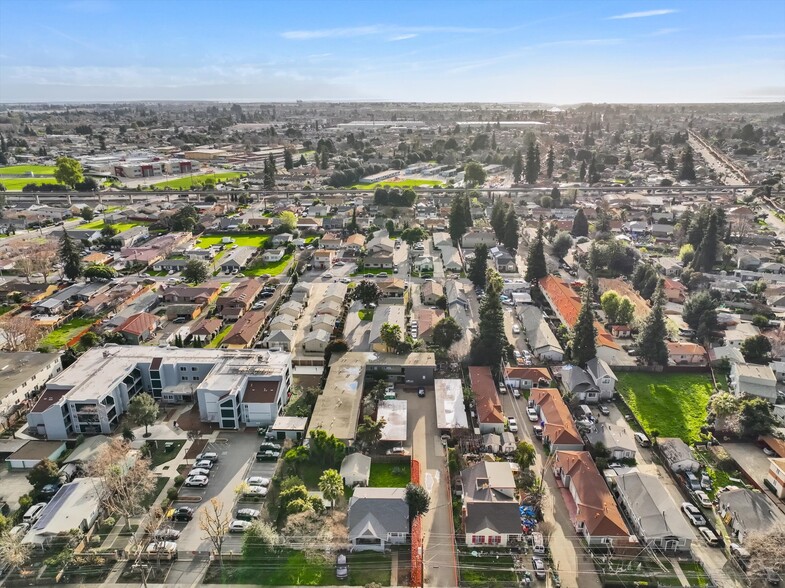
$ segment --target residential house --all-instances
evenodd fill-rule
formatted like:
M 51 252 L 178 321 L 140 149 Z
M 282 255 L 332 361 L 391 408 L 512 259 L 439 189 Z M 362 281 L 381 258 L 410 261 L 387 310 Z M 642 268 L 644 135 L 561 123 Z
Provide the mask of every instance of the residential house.
M 217 284 L 215 285 L 209 285 L 193 287 L 187 286 L 178 286 L 168 287 L 162 290 L 162 295 L 163 301 L 167 303 L 204 305 L 211 304 L 217 301 L 218 297 L 221 293 L 221 286 Z
M 420 272 L 432 272 L 434 268 L 433 258 L 428 255 L 421 255 L 414 258 L 412 262 L 412 266 L 415 271 Z
M 291 300 L 281 305 L 278 309 L 278 315 L 287 315 L 294 319 L 299 319 L 302 314 L 303 310 L 303 305 L 295 301 Z
M 655 264 L 666 277 L 671 278 L 681 275 L 683 268 L 681 260 L 676 257 L 661 257 L 656 260 Z
M 272 228 L 276 223 L 277 219 L 270 217 L 262 217 L 260 218 L 249 218 L 247 221 L 252 230 L 268 230 Z
M 443 232 L 433 232 L 432 237 L 433 245 L 435 249 L 440 249 L 444 246 L 452 246 L 452 240 L 449 233 Z
M 779 457 L 775 458 L 770 458 L 769 461 L 770 465 L 764 482 L 774 493 L 777 498 L 781 499 L 785 498 L 785 457 Z
M 633 436 L 633 431 L 629 428 L 620 426 L 607 422 L 595 422 L 594 427 L 587 435 L 587 442 L 594 446 L 600 443 L 607 449 L 610 454 L 610 460 L 631 459 L 635 458 L 636 452 L 636 445 Z
M 562 383 L 567 391 L 582 402 L 589 403 L 595 403 L 599 401 L 600 397 L 600 391 L 595 385 L 588 372 L 576 365 L 568 364 L 562 367 L 561 371 Z
M 262 348 L 273 349 L 282 351 L 291 352 L 293 348 L 296 331 L 289 329 L 279 329 L 273 330 L 271 329 L 269 333 L 262 341 Z
M 502 246 L 497 246 L 490 249 L 490 253 L 494 264 L 498 272 L 503 273 L 513 273 L 517 272 L 517 268 L 515 256 L 509 252 Z
M 664 457 L 667 464 L 673 472 L 696 472 L 700 470 L 700 462 L 698 462 L 689 446 L 681 438 L 658 438 L 658 445 Z
M 496 245 L 496 237 L 492 230 L 478 229 L 471 229 L 462 237 L 461 242 L 464 249 L 473 249 L 480 245 L 485 245 L 490 248 Z
M 291 233 L 285 232 L 274 235 L 271 239 L 271 242 L 274 248 L 282 248 L 291 243 L 294 237 Z
M 278 247 L 280 248 L 269 249 L 265 250 L 261 258 L 263 262 L 268 263 L 275 263 L 279 262 L 284 258 L 285 254 L 285 249 Z
M 306 283 L 302 282 L 298 282 L 293 288 L 289 299 L 300 303 L 304 306 L 307 305 L 310 295 L 310 286 Z
M 223 318 L 229 320 L 236 320 L 243 314 L 250 309 L 263 287 L 262 282 L 253 278 L 249 278 L 236 285 L 233 289 L 222 295 L 217 299 L 216 306 L 217 313 Z
M 612 495 L 589 453 L 585 451 L 557 451 L 553 464 L 554 475 L 569 492 L 569 497 L 562 492 L 564 500 L 574 502 L 567 509 L 576 532 L 584 537 L 589 546 L 596 545 L 611 545 L 616 541 L 628 542 L 630 533 Z
M 263 328 L 269 315 L 264 311 L 257 311 L 251 310 L 240 317 L 234 324 L 220 344 L 222 348 L 231 349 L 245 349 L 253 347 L 254 342 Z
M 387 323 L 399 326 L 402 334 L 406 331 L 405 316 L 405 306 L 396 304 L 385 304 L 379 306 L 376 310 L 373 317 L 370 332 L 369 342 L 372 351 L 383 352 L 387 352 L 391 351 L 387 346 L 382 339 L 381 332 L 383 325 Z
M 362 251 L 365 245 L 365 236 L 359 233 L 355 233 L 346 238 L 344 242 L 345 249 L 350 252 L 358 254 Z
M 149 231 L 147 226 L 142 225 L 138 225 L 132 227 L 113 236 L 112 241 L 119 243 L 123 247 L 131 247 L 139 241 L 145 239 L 149 236 Z
M 433 280 L 425 282 L 421 287 L 420 291 L 423 304 L 428 305 L 436 305 L 443 296 L 444 298 L 444 288 L 442 284 Z
M 123 336 L 128 344 L 133 345 L 139 345 L 150 339 L 159 327 L 158 318 L 152 314 L 143 312 L 131 316 L 121 325 L 114 330 Z
M 461 471 L 459 483 L 459 492 L 463 501 L 462 514 L 466 544 L 471 545 L 486 544 L 491 545 L 506 546 L 522 537 L 522 530 L 515 493 L 516 489 L 511 467 L 508 462 L 496 462 L 482 461 Z
M 746 394 L 763 398 L 767 400 L 771 403 L 775 403 L 777 398 L 777 389 L 776 385 L 777 381 L 771 367 L 767 366 L 743 363 L 732 363 L 728 384 L 732 391 L 738 396 Z
M 102 481 L 98 478 L 79 478 L 71 482 L 62 485 L 41 512 L 39 517 L 22 539 L 22 544 L 29 544 L 45 547 L 74 531 L 81 533 L 86 533 L 93 527 L 102 511 Z
M 319 269 L 328 269 L 332 267 L 335 261 L 336 253 L 334 250 L 320 249 L 314 252 L 312 260 L 313 267 Z
M 296 320 L 287 314 L 278 314 L 270 321 L 269 326 L 270 330 L 294 329 L 296 325 Z
M 548 444 L 551 451 L 579 451 L 583 449 L 583 441 L 579 433 L 568 408 L 557 389 L 551 388 L 537 388 L 532 390 L 530 397 L 538 411 L 541 425 L 543 426 L 543 442 Z
M 303 338 L 302 347 L 305 352 L 312 353 L 317 353 L 323 356 L 327 346 L 331 339 L 331 332 L 320 328 L 318 328 L 306 334 Z
M 448 280 L 445 285 L 445 294 L 447 305 L 447 309 L 452 316 L 453 308 L 461 308 L 468 311 L 470 307 L 468 297 L 464 290 L 463 284 L 454 280 Z
M 322 227 L 322 219 L 319 218 L 301 217 L 297 219 L 297 223 L 296 228 L 302 232 L 306 232 L 313 233 L 318 232 Z
M 528 390 L 538 387 L 549 387 L 552 378 L 548 368 L 542 367 L 506 367 L 505 372 L 504 381 L 507 386 L 514 389 L 519 389 Z
M 717 494 L 717 511 L 729 527 L 732 537 L 739 543 L 743 545 L 750 533 L 767 531 L 779 523 L 785 522 L 784 518 L 763 493 L 745 488 L 731 488 Z
M 674 342 L 668 341 L 667 346 L 670 365 L 682 365 L 705 366 L 707 363 L 706 351 L 704 347 L 698 344 L 689 342 Z
M 727 361 L 728 364 L 733 363 L 746 363 L 742 353 L 738 348 L 729 345 L 725 345 L 709 349 L 708 354 L 709 362 L 714 366 L 719 366 Z M 783 370 L 783 380 L 779 381 L 785 381 L 785 370 Z M 785 364 L 783 364 L 783 368 L 785 368 Z M 773 367 L 774 364 L 769 364 Z
M 529 346 L 535 356 L 544 361 L 559 362 L 563 360 L 564 352 L 557 338 L 545 320 L 541 311 L 536 306 L 528 305 L 524 305 L 519 308 L 518 313 L 519 318 L 523 326 Z
M 635 472 L 631 472 L 616 476 L 616 492 L 620 503 L 642 544 L 651 548 L 656 548 L 665 552 L 689 552 L 694 534 L 678 507 L 657 476 Z
M 433 332 L 435 327 L 445 316 L 444 311 L 427 308 L 420 308 L 415 311 L 414 315 L 417 320 L 418 326 L 417 338 L 421 339 L 429 343 L 432 341 Z
M 182 272 L 187 266 L 189 260 L 183 257 L 173 257 L 173 258 L 158 260 L 152 264 L 152 269 L 157 272 Z
M 600 400 L 610 400 L 613 396 L 615 392 L 615 386 L 618 380 L 608 364 L 602 359 L 596 357 L 588 361 L 586 369 L 594 384 L 600 390 Z
M 60 355 L 56 353 L 18 352 L 0 352 L 0 411 L 0 424 L 4 429 L 15 419 L 18 414 L 45 385 L 50 378 L 62 370 Z
M 458 492 L 464 503 L 471 502 L 491 502 L 495 503 L 515 501 L 515 495 L 516 485 L 510 464 L 506 462 L 481 461 L 461 471 L 458 483 Z
M 321 329 L 331 334 L 334 330 L 336 325 L 337 319 L 336 317 L 330 314 L 323 313 L 314 316 L 308 326 L 308 331 L 312 332 L 318 329 Z
M 688 291 L 686 286 L 680 282 L 666 277 L 663 281 L 663 289 L 666 299 L 670 302 L 681 304 L 685 302 L 687 293 Z
M 463 262 L 460 251 L 458 248 L 447 246 L 443 246 L 441 249 L 441 255 L 443 268 L 448 271 L 459 272 L 463 270 Z
M 409 533 L 409 508 L 405 498 L 405 488 L 378 488 L 356 487 L 349 501 L 348 514 L 348 537 L 352 551 L 384 551 L 393 545 L 402 544 L 407 541 Z
M 336 319 L 343 314 L 343 303 L 332 300 L 321 299 L 323 300 L 318 304 L 314 310 L 314 317 L 319 317 L 319 315 L 329 315 Z
M 470 387 L 474 393 L 480 434 L 495 433 L 500 435 L 504 430 L 506 420 L 502 408 L 496 385 L 489 367 L 485 366 L 469 366 Z
M 241 246 L 229 251 L 219 262 L 220 270 L 227 274 L 237 273 L 246 268 L 258 250 L 254 247 L 248 246 Z
M 363 486 L 367 486 L 369 481 L 372 461 L 370 457 L 359 452 L 355 452 L 348 455 L 342 460 L 340 468 L 340 474 L 343 480 L 345 486 L 350 487 Z
M 406 304 L 408 297 L 408 288 L 405 281 L 399 278 L 393 278 L 388 280 L 382 280 L 377 282 L 382 294 L 379 300 L 379 304 Z
M 343 248 L 343 241 L 342 237 L 338 234 L 334 233 L 326 233 L 320 240 L 320 244 L 321 248 L 326 250 L 337 251 Z
M 203 345 L 213 340 L 221 330 L 223 322 L 220 318 L 203 318 L 194 325 L 191 330 L 190 335 L 192 341 L 197 341 Z

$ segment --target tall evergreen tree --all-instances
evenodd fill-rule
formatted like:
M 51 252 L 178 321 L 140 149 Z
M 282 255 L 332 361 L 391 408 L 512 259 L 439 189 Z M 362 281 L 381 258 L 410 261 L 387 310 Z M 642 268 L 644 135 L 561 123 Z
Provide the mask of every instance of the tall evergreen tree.
M 294 164 L 292 154 L 288 149 L 284 149 L 284 168 L 288 171 L 293 170 Z
M 717 250 L 718 226 L 718 218 L 716 211 L 711 213 L 709 220 L 708 226 L 693 261 L 693 268 L 697 271 L 710 272 L 716 260 Z
M 574 218 L 571 233 L 573 237 L 588 236 L 589 228 L 589 224 L 584 212 L 583 209 L 579 209 L 576 214 Z
M 512 170 L 513 177 L 516 184 L 520 183 L 523 175 L 523 160 L 521 152 L 517 151 L 514 158 Z
M 65 276 L 71 280 L 76 280 L 82 273 L 81 257 L 79 248 L 75 242 L 64 229 L 59 244 L 59 253 L 60 261 L 63 265 L 63 271 Z
M 307 161 L 304 155 L 301 155 L 300 160 L 299 158 L 298 166 L 302 167 L 307 165 Z
M 481 365 L 490 366 L 496 376 L 500 376 L 501 363 L 507 342 L 504 326 L 504 314 L 500 299 L 503 283 L 501 276 L 494 269 L 488 269 L 486 277 L 486 296 L 479 310 L 480 319 L 478 336 L 472 341 L 470 354 L 472 365 Z
M 327 147 L 323 147 L 321 155 L 321 169 L 325 170 L 328 169 L 329 165 L 329 151 Z
M 588 173 L 588 183 L 593 184 L 599 181 L 599 174 L 597 170 L 597 166 L 595 157 L 593 154 L 589 164 Z
M 274 170 L 270 167 L 269 161 L 264 161 L 263 182 L 264 188 L 270 190 L 274 189 L 275 185 L 275 174 Z
M 519 241 L 519 227 L 517 215 L 516 215 L 512 206 L 509 206 L 505 219 L 503 238 L 502 241 L 505 247 L 506 247 L 512 256 L 517 252 Z
M 696 175 L 694 165 L 694 155 L 691 147 L 688 143 L 682 152 L 681 159 L 681 166 L 680 166 L 678 179 L 681 181 L 696 181 Z
M 595 320 L 592 311 L 592 283 L 589 279 L 584 289 L 583 302 L 573 329 L 573 334 L 571 347 L 572 351 L 572 361 L 584 369 L 587 363 L 596 356 L 596 338 L 597 332 L 594 324 Z
M 547 267 L 544 254 L 544 247 L 543 222 L 541 217 L 539 224 L 537 234 L 535 241 L 530 247 L 527 259 L 527 266 L 525 276 L 525 281 L 530 282 L 541 279 L 547 275 Z
M 496 237 L 497 241 L 502 241 L 506 216 L 506 206 L 499 198 L 494 204 L 491 214 L 490 223 Z
M 531 141 L 528 146 L 526 156 L 525 175 L 526 183 L 531 184 L 536 183 L 540 171 L 539 166 L 539 162 L 538 147 L 535 141 Z
M 554 171 L 555 157 L 553 146 L 552 144 L 548 150 L 546 157 L 546 174 L 548 178 L 552 178 L 553 172 Z
M 464 194 L 461 202 L 464 219 L 467 228 L 472 227 L 474 224 L 471 212 L 471 204 L 469 195 Z
M 321 169 L 320 156 L 319 150 L 318 149 L 314 151 L 314 164 L 317 168 Z
M 484 287 L 486 283 L 488 263 L 488 247 L 484 244 L 479 244 L 474 251 L 475 256 L 470 265 L 468 275 L 469 278 L 475 286 Z
M 649 364 L 654 364 L 663 366 L 667 365 L 668 359 L 667 339 L 668 335 L 665 314 L 665 297 L 663 289 L 662 280 L 659 281 L 652 297 L 652 307 L 651 311 L 645 320 L 638 336 L 636 343 L 638 355 Z
M 579 174 L 580 181 L 582 182 L 585 180 L 586 176 L 586 164 L 585 160 L 581 162 L 579 173 Z
M 271 152 L 268 157 L 268 161 L 270 168 L 271 169 L 273 173 L 277 172 L 276 160 L 273 154 Z
M 453 198 L 449 219 L 449 232 L 451 237 L 457 244 L 466 232 L 468 228 L 465 211 L 465 205 L 463 201 L 464 196 L 461 194 L 457 194 Z

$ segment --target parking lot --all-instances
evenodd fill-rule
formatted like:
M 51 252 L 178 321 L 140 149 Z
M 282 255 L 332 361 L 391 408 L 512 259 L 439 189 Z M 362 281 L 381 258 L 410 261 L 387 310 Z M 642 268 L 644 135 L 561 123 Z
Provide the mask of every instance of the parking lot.
M 196 510 L 193 519 L 188 522 L 173 522 L 172 526 L 182 532 L 177 542 L 180 555 L 209 552 L 212 544 L 199 526 L 200 511 L 215 497 L 223 503 L 225 512 L 230 513 L 230 518 L 234 518 L 236 495 L 235 490 L 246 477 L 253 475 L 271 478 L 276 468 L 276 462 L 255 462 L 255 455 L 261 441 L 254 428 L 250 428 L 245 432 L 236 432 L 222 431 L 216 442 L 208 445 L 204 451 L 217 453 L 218 461 L 211 470 L 209 484 L 203 488 L 182 487 L 177 501 L 173 503 L 172 507 L 191 506 Z M 225 552 L 238 551 L 241 544 L 240 535 L 228 537 L 224 548 Z M 262 503 L 258 501 L 253 508 L 259 509 Z M 240 508 L 253 505 L 241 504 Z

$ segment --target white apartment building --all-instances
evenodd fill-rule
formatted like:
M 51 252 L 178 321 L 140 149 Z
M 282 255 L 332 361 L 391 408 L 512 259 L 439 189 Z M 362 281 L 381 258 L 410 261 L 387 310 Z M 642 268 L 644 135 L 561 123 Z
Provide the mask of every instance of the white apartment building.
M 224 429 L 238 429 L 242 426 L 256 426 L 273 424 L 287 402 L 291 385 L 291 357 L 288 353 L 259 350 L 195 349 L 170 347 L 164 348 L 138 346 L 112 346 L 88 350 L 77 362 L 51 380 L 28 416 L 28 429 L 32 433 L 59 440 L 82 434 L 110 434 L 116 429 L 132 398 L 142 392 L 150 393 L 155 399 L 168 403 L 198 403 L 201 420 L 217 424 Z
M 53 353 L 23 352 L 1 352 L 0 357 L 0 426 L 5 428 L 9 417 L 38 391 L 42 389 L 48 380 L 62 369 L 59 354 Z

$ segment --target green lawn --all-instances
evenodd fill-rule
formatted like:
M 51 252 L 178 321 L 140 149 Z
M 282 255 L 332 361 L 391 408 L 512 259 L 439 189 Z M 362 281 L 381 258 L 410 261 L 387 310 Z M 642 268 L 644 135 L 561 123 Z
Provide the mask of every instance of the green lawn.
M 126 223 L 117 223 L 110 225 L 119 233 L 140 225 L 148 224 L 143 222 L 128 222 Z M 100 230 L 104 228 L 105 224 L 104 220 L 100 219 L 79 225 L 78 229 L 93 229 Z
M 75 336 L 95 322 L 96 318 L 89 318 L 79 317 L 70 320 L 64 323 L 59 327 L 51 332 L 41 341 L 40 345 L 44 347 L 47 346 L 55 348 L 59 348 L 63 347 Z
M 417 179 L 405 179 L 407 180 L 387 181 L 370 184 L 360 184 L 360 183 L 350 186 L 350 189 L 367 190 L 374 189 L 378 187 L 394 187 L 401 188 L 430 187 L 434 186 L 439 187 L 444 186 L 443 182 L 437 180 Z
M 221 244 L 224 237 L 229 237 L 233 239 L 233 244 L 240 246 L 245 246 L 262 247 L 270 237 L 269 236 L 255 233 L 248 234 L 248 233 L 224 233 L 220 234 L 202 235 L 196 242 L 195 247 L 204 249 Z
M 17 307 L 13 305 L 0 305 L 0 315 L 7 314 L 5 313 L 9 312 L 15 308 Z
M 208 179 L 212 178 L 218 183 L 243 177 L 248 174 L 240 172 L 224 172 L 220 173 L 216 173 L 190 176 L 190 175 L 175 179 L 152 184 L 149 188 L 153 188 L 162 189 L 166 188 L 181 189 L 187 189 L 197 185 L 201 185 Z
M 152 467 L 156 467 L 175 458 L 185 442 L 183 441 L 167 441 L 174 445 L 167 451 L 165 448 L 166 441 L 162 440 L 158 440 L 156 448 L 154 443 L 150 457 Z
M 31 183 L 40 184 L 57 184 L 58 182 L 54 178 L 48 177 L 36 177 L 34 178 L 0 178 L 0 183 L 5 187 L 7 191 L 20 191 L 27 185 Z
M 492 585 L 517 585 L 517 576 L 512 570 L 513 562 L 509 552 L 499 551 L 498 555 L 486 555 L 475 557 L 471 555 L 472 548 L 459 549 L 459 571 L 461 583 L 471 586 L 485 587 Z M 490 551 L 483 546 L 482 552 Z
M 374 313 L 374 309 L 361 309 L 358 313 L 359 316 L 361 321 L 370 321 L 373 319 Z
M 32 173 L 35 175 L 53 175 L 56 169 L 54 166 L 32 165 L 16 165 L 10 166 L 0 167 L 0 175 L 17 175 L 21 174 Z
M 208 348 L 218 348 L 223 340 L 234 325 L 230 324 L 223 327 L 219 332 L 214 339 L 209 342 L 205 347 Z
M 268 274 L 272 276 L 278 275 L 284 271 L 291 260 L 292 254 L 288 254 L 283 257 L 281 261 L 267 263 L 262 261 L 260 257 L 241 273 L 246 276 L 260 276 L 264 274 Z
M 706 587 L 710 585 L 710 581 L 706 573 L 700 563 L 696 562 L 680 562 L 680 567 L 685 576 L 689 581 L 689 585 L 701 588 Z
M 148 493 L 141 502 L 141 504 L 145 510 L 149 509 L 150 507 L 168 482 L 170 478 L 166 477 L 157 477 L 155 480 L 155 485 L 149 494 Z
M 255 554 L 238 563 L 230 562 L 226 567 L 223 579 L 219 577 L 220 573 L 216 565 L 212 565 L 207 577 L 211 583 L 230 583 L 251 584 L 263 586 L 327 586 L 339 584 L 353 586 L 363 586 L 374 582 L 384 586 L 390 586 L 391 568 L 391 556 L 382 553 L 368 552 L 351 553 L 347 557 L 349 576 L 346 581 L 336 581 L 334 558 L 307 557 L 305 552 L 288 549 L 282 549 L 276 552 Z
M 619 373 L 618 389 L 630 408 L 648 433 L 655 429 L 659 431 L 660 437 L 679 437 L 689 444 L 700 439 L 700 429 L 705 423 L 707 406 L 713 387 L 710 376 L 706 374 L 660 374 L 639 372 L 635 373 Z
M 384 463 L 372 463 L 369 481 L 369 487 L 392 488 L 405 488 L 407 484 L 411 481 L 411 476 L 410 465 L 407 463 L 400 464 Z

